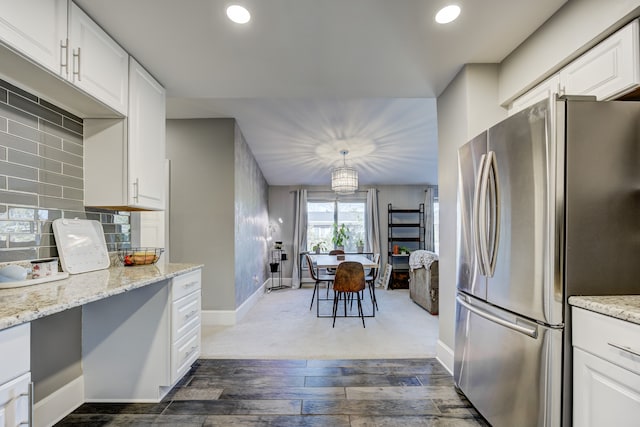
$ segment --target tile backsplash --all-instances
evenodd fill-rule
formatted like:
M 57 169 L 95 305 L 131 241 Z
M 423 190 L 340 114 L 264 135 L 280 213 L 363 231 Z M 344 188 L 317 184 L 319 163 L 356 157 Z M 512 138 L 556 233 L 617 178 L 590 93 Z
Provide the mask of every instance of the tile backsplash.
M 60 218 L 83 218 L 101 221 L 109 251 L 130 246 L 130 213 L 84 207 L 83 156 L 83 123 L 82 119 L 36 96 L 0 79 L 0 262 L 24 260 L 57 256 L 51 221 Z

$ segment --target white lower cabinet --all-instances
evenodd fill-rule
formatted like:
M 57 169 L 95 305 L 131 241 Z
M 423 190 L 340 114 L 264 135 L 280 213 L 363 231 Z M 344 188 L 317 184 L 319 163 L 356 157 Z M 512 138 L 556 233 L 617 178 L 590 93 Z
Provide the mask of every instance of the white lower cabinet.
M 200 291 L 201 271 L 198 270 L 83 306 L 82 353 L 86 402 L 159 402 L 175 383 L 188 371 L 200 354 Z
M 27 323 L 0 331 L 0 427 L 10 426 L 31 425 L 33 401 L 30 368 L 30 324 Z
M 573 320 L 573 425 L 584 427 L 608 426 L 625 427 L 637 426 L 640 419 L 640 325 L 634 324 L 574 307 L 572 310 Z

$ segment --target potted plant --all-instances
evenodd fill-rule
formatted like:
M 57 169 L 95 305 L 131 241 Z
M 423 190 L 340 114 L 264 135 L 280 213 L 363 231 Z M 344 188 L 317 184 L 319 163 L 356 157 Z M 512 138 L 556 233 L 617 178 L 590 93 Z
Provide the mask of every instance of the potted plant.
M 344 223 L 339 227 L 335 222 L 334 225 L 334 231 L 332 241 L 334 244 L 335 249 L 344 250 L 344 246 L 346 242 L 349 238 L 349 231 L 347 227 L 346 227 Z
M 325 241 L 319 241 L 314 246 L 313 244 L 312 249 L 317 255 L 318 253 L 326 251 Z
M 362 239 L 360 238 L 359 238 L 356 244 L 358 254 L 359 253 L 363 253 L 364 251 L 364 243 Z
M 404 246 L 403 245 L 400 249 L 401 254 L 410 254 L 410 249 Z

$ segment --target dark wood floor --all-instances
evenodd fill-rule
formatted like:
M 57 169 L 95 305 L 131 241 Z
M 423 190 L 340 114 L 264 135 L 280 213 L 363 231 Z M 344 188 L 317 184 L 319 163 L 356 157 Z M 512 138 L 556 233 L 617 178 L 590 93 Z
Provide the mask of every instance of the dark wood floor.
M 191 371 L 160 403 L 154 404 L 84 404 L 56 425 L 63 426 L 138 426 L 161 425 L 190 426 L 275 426 L 280 427 L 297 426 L 357 427 L 374 426 L 394 427 L 429 426 L 488 426 L 467 400 L 456 391 L 451 377 L 435 359 L 333 360 L 233 360 L 199 359 Z

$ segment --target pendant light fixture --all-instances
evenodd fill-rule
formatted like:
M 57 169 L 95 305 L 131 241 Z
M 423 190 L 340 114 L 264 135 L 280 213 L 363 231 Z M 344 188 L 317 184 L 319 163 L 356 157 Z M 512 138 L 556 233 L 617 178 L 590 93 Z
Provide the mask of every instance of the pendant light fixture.
M 331 188 L 336 194 L 343 195 L 353 194 L 358 188 L 358 174 L 355 169 L 346 165 L 346 155 L 349 153 L 348 150 L 341 150 L 340 153 L 343 157 L 343 165 L 333 168 L 331 174 Z

